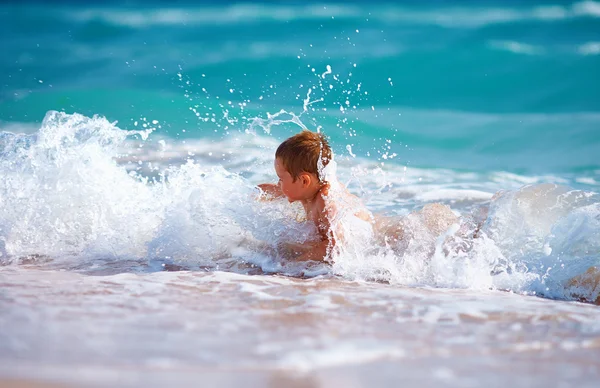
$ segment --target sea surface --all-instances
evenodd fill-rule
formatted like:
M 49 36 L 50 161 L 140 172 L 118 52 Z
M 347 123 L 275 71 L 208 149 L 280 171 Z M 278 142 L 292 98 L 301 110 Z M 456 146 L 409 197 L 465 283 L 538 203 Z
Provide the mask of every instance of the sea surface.
M 0 386 L 150 387 L 155 386 L 293 386 L 596 387 L 600 378 L 600 261 L 600 1 L 334 1 L 208 1 L 0 2 Z M 302 222 L 302 208 L 284 201 L 258 201 L 257 183 L 276 181 L 272 158 L 279 142 L 304 128 L 324 132 L 332 145 L 337 178 L 377 216 L 404 226 L 404 238 L 398 241 L 357 231 L 329 263 L 295 263 L 281 255 L 281 244 L 308 241 L 314 231 Z M 447 205 L 460 220 L 441 234 L 433 234 L 421 209 L 432 202 Z

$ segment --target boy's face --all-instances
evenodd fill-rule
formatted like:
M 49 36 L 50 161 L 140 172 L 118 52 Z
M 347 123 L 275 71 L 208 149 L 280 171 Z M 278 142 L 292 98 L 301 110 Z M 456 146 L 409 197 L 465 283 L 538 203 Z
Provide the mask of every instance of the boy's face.
M 279 180 L 278 184 L 281 189 L 283 193 L 288 199 L 291 203 L 292 202 L 305 199 L 305 193 L 306 189 L 303 184 L 301 179 L 296 179 L 295 182 L 291 174 L 287 171 L 282 163 L 279 158 L 276 158 L 274 164 L 275 170 Z

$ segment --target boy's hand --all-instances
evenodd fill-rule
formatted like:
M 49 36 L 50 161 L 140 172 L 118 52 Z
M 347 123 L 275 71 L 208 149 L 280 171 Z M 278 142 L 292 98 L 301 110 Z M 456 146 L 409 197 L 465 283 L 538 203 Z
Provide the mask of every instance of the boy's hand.
M 269 183 L 263 183 L 265 184 L 260 184 L 257 186 L 262 192 L 268 196 L 276 198 L 284 196 L 283 195 L 283 194 L 279 186 L 280 185 Z M 264 195 L 261 195 L 261 198 L 264 198 Z

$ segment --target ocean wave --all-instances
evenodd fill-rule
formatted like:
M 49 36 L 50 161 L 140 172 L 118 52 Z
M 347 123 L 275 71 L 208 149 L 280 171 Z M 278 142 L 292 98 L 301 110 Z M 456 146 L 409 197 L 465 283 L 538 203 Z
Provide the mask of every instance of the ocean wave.
M 600 42 L 592 41 L 573 46 L 558 45 L 546 47 L 539 45 L 535 45 L 527 43 L 509 40 L 493 40 L 487 43 L 490 48 L 509 52 L 516 54 L 520 54 L 536 56 L 537 55 L 576 55 L 591 56 L 600 54 Z
M 220 7 L 186 8 L 155 8 L 143 10 L 136 10 L 101 8 L 72 11 L 65 11 L 64 15 L 71 20 L 81 22 L 88 22 L 94 20 L 101 20 L 108 23 L 132 27 L 143 27 L 155 25 L 208 25 L 223 24 L 256 23 L 267 21 L 283 22 L 297 20 L 321 20 L 334 18 L 353 19 L 361 17 L 361 8 L 352 6 L 317 6 L 251 5 L 239 4 Z
M 376 20 L 381 22 L 434 25 L 453 28 L 474 28 L 488 25 L 530 21 L 548 22 L 578 18 L 600 18 L 600 3 L 593 1 L 581 1 L 568 6 L 554 5 L 516 8 L 504 7 L 444 7 L 427 10 L 411 7 L 383 5 L 371 7 L 360 5 L 319 4 L 305 5 L 238 4 L 219 7 L 160 8 L 132 9 L 109 8 L 63 9 L 59 11 L 66 19 L 77 22 L 87 22 L 99 20 L 107 23 L 134 28 L 141 28 L 160 25 L 208 25 L 231 24 L 253 24 L 271 21 L 276 22 L 318 20 L 347 20 L 360 21 Z
M 511 52 L 517 54 L 536 55 L 545 54 L 545 49 L 540 46 L 533 45 L 525 43 L 514 41 L 495 40 L 490 42 L 489 44 L 492 48 L 506 51 Z
M 401 231 L 403 237 L 381 243 L 377 238 L 360 235 L 334 254 L 332 268 L 309 268 L 297 263 L 283 264 L 274 259 L 280 242 L 303 242 L 312 237 L 312 228 L 297 220 L 302 209 L 279 200 L 272 203 L 256 201 L 255 181 L 273 176 L 271 165 L 276 142 L 257 137 L 246 146 L 240 139 L 230 139 L 222 143 L 198 140 L 198 150 L 188 145 L 181 149 L 189 158 L 160 167 L 136 156 L 172 157 L 165 139 L 157 139 L 154 151 L 138 152 L 153 145 L 146 139 L 153 130 L 124 131 L 102 118 L 49 112 L 37 134 L 0 133 L 0 222 L 0 263 L 63 261 L 65 269 L 107 261 L 168 260 L 192 268 L 203 267 L 245 271 L 247 262 L 265 272 L 279 272 L 296 276 L 331 272 L 349 279 L 379 280 L 402 285 L 426 285 L 459 288 L 497 288 L 569 299 L 596 300 L 593 289 L 565 291 L 565 281 L 600 263 L 597 253 L 600 246 L 600 196 L 596 193 L 548 183 L 549 177 L 522 177 L 512 174 L 481 174 L 401 168 L 353 158 L 336 157 L 340 179 L 361 196 L 372 209 L 388 220 L 391 236 Z M 441 237 L 432 232 L 438 216 L 455 219 L 457 214 L 463 217 Z M 135 166 L 145 165 L 157 174 L 153 177 L 142 174 Z M 418 211 L 432 201 L 453 205 L 451 213 L 441 204 Z M 223 167 L 235 165 L 235 172 Z M 359 234 L 351 227 L 344 231 Z
M 600 53 L 600 42 L 588 42 L 578 47 L 577 51 L 579 54 L 586 55 L 599 55 Z

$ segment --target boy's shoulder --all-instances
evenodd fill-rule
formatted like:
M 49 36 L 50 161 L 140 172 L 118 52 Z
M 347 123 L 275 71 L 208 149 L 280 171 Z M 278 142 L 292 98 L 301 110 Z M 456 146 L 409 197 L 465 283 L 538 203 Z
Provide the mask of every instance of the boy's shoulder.
M 316 205 L 320 207 L 322 209 L 326 206 L 326 202 L 327 200 L 331 200 L 330 195 L 330 188 L 329 183 L 325 183 L 321 188 L 318 193 L 316 200 Z
M 335 191 L 331 189 L 329 185 L 325 185 L 320 193 L 319 200 L 319 206 L 322 206 L 323 212 L 328 214 L 329 217 L 336 217 L 340 211 L 353 215 L 365 221 L 371 222 L 373 218 L 372 214 L 365 206 L 361 198 L 349 192 L 345 186 L 336 187 Z

